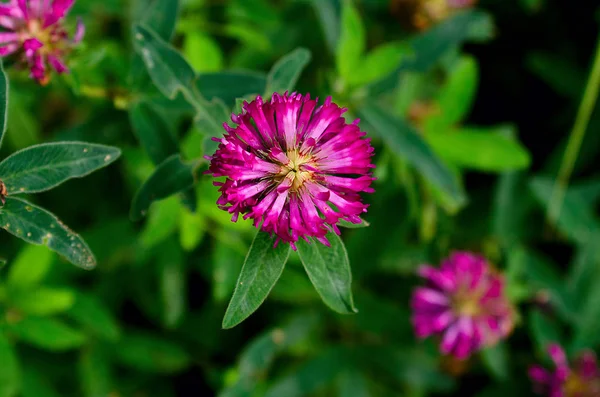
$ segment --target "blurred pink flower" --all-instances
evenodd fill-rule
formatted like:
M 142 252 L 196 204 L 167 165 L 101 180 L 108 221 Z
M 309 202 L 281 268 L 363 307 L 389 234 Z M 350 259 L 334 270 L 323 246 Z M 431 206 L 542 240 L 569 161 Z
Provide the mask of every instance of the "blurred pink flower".
M 548 348 L 548 352 L 556 367 L 553 372 L 538 365 L 532 366 L 529 371 L 529 376 L 535 384 L 535 389 L 538 393 L 546 395 L 550 397 L 600 397 L 600 372 L 595 354 L 591 351 L 585 351 L 575 360 L 573 368 L 570 368 L 566 355 L 562 347 L 557 344 L 551 344 Z
M 212 138 L 220 144 L 215 154 L 206 158 L 211 161 L 208 173 L 216 177 L 225 177 L 224 182 L 214 182 L 220 188 L 221 196 L 217 203 L 220 208 L 233 214 L 232 221 L 237 221 L 239 214 L 244 214 L 244 219 L 253 218 L 255 227 L 277 236 L 276 243 L 281 240 L 292 245 L 301 238 L 314 237 L 325 245 L 329 245 L 325 236 L 330 229 L 339 234 L 337 224 L 341 218 L 355 224 L 360 222 L 359 215 L 367 210 L 368 205 L 362 203 L 360 192 L 372 193 L 371 158 L 374 152 L 369 139 L 364 138 L 366 134 L 359 129 L 357 120 L 349 124 L 341 115 L 346 111 L 327 98 L 322 106 L 317 107 L 317 101 L 297 93 L 280 95 L 275 93 L 270 101 L 264 102 L 260 96 L 250 103 L 245 102 L 241 115 L 232 115 L 232 121 L 238 125 L 233 128 L 224 123 L 224 127 L 227 132 L 223 138 Z
M 0 3 L 0 26 L 4 31 L 0 33 L 0 56 L 4 57 L 17 52 L 21 57 L 20 61 L 31 70 L 31 77 L 41 84 L 46 84 L 49 80 L 49 67 L 60 73 L 69 72 L 63 58 L 71 49 L 73 45 L 79 43 L 83 38 L 85 30 L 84 25 L 79 20 L 73 39 L 71 40 L 63 25 L 63 20 L 76 0 L 11 0 L 7 3 Z
M 465 8 L 473 6 L 476 2 L 476 0 L 447 0 L 447 4 L 452 8 Z
M 416 289 L 413 293 L 411 304 L 413 312 L 412 321 L 417 337 L 424 338 L 435 334 L 441 337 L 440 350 L 445 354 L 451 354 L 460 359 L 464 359 L 484 347 L 493 345 L 499 340 L 505 338 L 512 331 L 514 319 L 513 308 L 504 293 L 504 278 L 492 270 L 486 259 L 468 252 L 456 252 L 443 261 L 439 269 L 426 265 L 421 266 L 418 271 L 419 275 L 427 280 L 427 285 Z

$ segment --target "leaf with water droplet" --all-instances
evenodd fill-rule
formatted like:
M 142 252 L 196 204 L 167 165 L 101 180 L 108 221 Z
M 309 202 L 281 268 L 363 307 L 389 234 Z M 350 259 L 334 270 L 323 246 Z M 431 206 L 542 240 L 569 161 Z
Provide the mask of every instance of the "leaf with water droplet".
M 52 250 L 63 256 L 72 263 L 87 269 L 94 267 L 96 263 L 95 257 L 83 239 L 77 234 L 64 225 L 56 216 L 42 208 L 15 197 L 7 197 L 5 206 L 0 207 L 0 227 L 29 243 L 48 246 Z

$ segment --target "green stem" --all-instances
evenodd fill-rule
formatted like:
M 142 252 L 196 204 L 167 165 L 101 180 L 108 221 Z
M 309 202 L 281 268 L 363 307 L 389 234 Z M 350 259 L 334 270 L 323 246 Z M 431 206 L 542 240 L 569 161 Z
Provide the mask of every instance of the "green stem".
M 559 218 L 567 187 L 575 165 L 585 134 L 590 119 L 596 103 L 600 86 L 600 36 L 599 38 L 595 55 L 594 62 L 580 106 L 575 120 L 558 174 L 552 193 L 548 210 L 549 220 L 555 223 Z

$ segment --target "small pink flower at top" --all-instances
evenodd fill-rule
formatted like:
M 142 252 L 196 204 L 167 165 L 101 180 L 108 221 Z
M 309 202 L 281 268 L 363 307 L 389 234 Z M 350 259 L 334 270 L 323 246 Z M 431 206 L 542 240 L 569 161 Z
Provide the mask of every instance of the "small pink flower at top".
M 535 389 L 537 393 L 552 397 L 600 397 L 600 371 L 598 367 L 595 354 L 591 351 L 585 351 L 581 353 L 574 363 L 571 369 L 564 350 L 557 344 L 550 344 L 548 348 L 548 352 L 555 366 L 554 371 L 548 370 L 538 365 L 532 366 L 529 371 L 529 376 L 535 384 Z
M 0 26 L 4 31 L 0 32 L 0 56 L 4 57 L 11 54 L 16 53 L 20 56 L 20 63 L 30 69 L 30 76 L 41 84 L 46 84 L 49 80 L 49 68 L 53 69 L 59 74 L 69 72 L 63 58 L 72 49 L 73 45 L 78 43 L 82 40 L 85 30 L 83 24 L 79 21 L 72 41 L 63 25 L 63 20 L 76 0 L 11 0 L 7 3 L 0 3 Z
M 367 211 L 368 205 L 364 204 L 359 193 L 375 191 L 370 187 L 373 180 L 371 170 L 374 166 L 371 161 L 374 150 L 358 126 L 358 120 L 348 124 L 342 115 L 346 111 L 327 98 L 322 106 L 317 106 L 318 101 L 297 93 L 280 95 L 275 93 L 270 101 L 265 101 L 259 96 L 250 103 L 244 102 L 242 114 L 231 116 L 235 127 L 223 125 L 227 132 L 224 137 L 212 139 L 220 143 L 215 155 L 205 157 L 211 162 L 208 173 L 216 177 L 225 177 L 224 181 L 214 182 L 220 188 L 221 196 L 217 202 L 220 208 L 233 214 L 232 221 L 237 221 L 239 214 L 254 220 L 254 226 L 276 236 L 276 244 L 280 241 L 291 244 L 293 249 L 298 239 L 313 237 L 325 245 L 329 244 L 325 236 L 330 230 L 340 234 L 337 225 L 341 219 L 354 223 L 360 223 L 359 215 Z
M 411 304 L 413 312 L 412 321 L 417 337 L 423 338 L 435 335 L 441 338 L 440 348 L 443 354 L 450 354 L 459 359 L 464 359 L 484 347 L 494 345 L 499 340 L 507 337 L 512 330 L 514 321 L 514 309 L 504 293 L 504 278 L 492 269 L 485 258 L 468 252 L 456 252 L 444 260 L 439 269 L 424 264 L 418 271 L 419 275 L 427 280 L 426 286 L 417 288 L 413 293 Z

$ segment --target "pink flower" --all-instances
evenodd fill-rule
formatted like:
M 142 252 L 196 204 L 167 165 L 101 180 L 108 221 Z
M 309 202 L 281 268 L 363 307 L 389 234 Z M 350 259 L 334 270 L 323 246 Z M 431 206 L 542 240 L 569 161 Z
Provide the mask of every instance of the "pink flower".
M 12 0 L 4 4 L 0 3 L 0 25 L 4 30 L 0 35 L 0 56 L 4 57 L 14 53 L 19 53 L 22 64 L 29 68 L 31 72 L 31 77 L 41 84 L 46 84 L 49 80 L 49 66 L 60 74 L 69 71 L 62 58 L 70 51 L 73 45 L 81 41 L 85 30 L 83 24 L 79 21 L 72 41 L 63 26 L 63 19 L 73 5 L 75 0 Z
M 440 348 L 443 354 L 451 354 L 460 359 L 464 359 L 484 347 L 493 345 L 499 340 L 505 338 L 513 329 L 513 308 L 504 294 L 504 282 L 502 276 L 493 271 L 485 258 L 466 252 L 456 252 L 443 261 L 439 269 L 424 265 L 419 268 L 418 274 L 427 280 L 427 286 L 417 288 L 413 293 L 411 304 L 413 310 L 412 321 L 417 337 L 421 338 L 436 335 L 441 337 Z
M 552 344 L 548 346 L 548 352 L 556 367 L 553 372 L 546 369 L 538 365 L 532 366 L 529 371 L 529 376 L 535 384 L 535 389 L 538 393 L 546 395 L 550 397 L 600 397 L 600 371 L 598 367 L 595 354 L 591 351 L 583 351 L 575 361 L 574 368 L 570 368 L 565 352 L 558 344 Z
M 452 8 L 465 8 L 473 6 L 476 1 L 477 0 L 447 0 L 447 4 Z
M 231 115 L 235 128 L 223 124 L 227 132 L 223 138 L 212 138 L 220 144 L 215 154 L 205 157 L 211 161 L 208 173 L 216 177 L 225 177 L 224 181 L 213 183 L 220 188 L 221 196 L 217 202 L 219 207 L 233 214 L 232 221 L 237 221 L 239 214 L 244 214 L 244 219 L 253 218 L 255 227 L 277 236 L 276 243 L 281 240 L 290 243 L 295 250 L 295 242 L 302 238 L 314 237 L 325 245 L 330 245 L 325 237 L 329 229 L 339 234 L 337 223 L 342 219 L 354 223 L 360 223 L 359 215 L 366 212 L 368 205 L 362 203 L 359 192 L 374 192 L 370 186 L 373 180 L 370 170 L 375 166 L 370 162 L 374 151 L 364 133 L 358 128 L 358 120 L 348 124 L 342 115 L 345 111 L 327 98 L 324 104 L 317 108 L 317 101 L 297 93 L 280 95 L 276 93 L 269 102 L 264 102 L 260 96 L 250 103 L 244 102 L 242 115 Z

